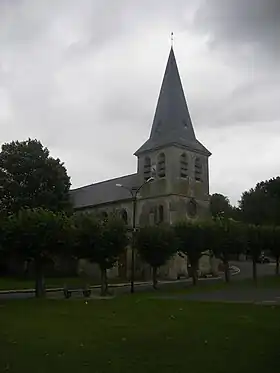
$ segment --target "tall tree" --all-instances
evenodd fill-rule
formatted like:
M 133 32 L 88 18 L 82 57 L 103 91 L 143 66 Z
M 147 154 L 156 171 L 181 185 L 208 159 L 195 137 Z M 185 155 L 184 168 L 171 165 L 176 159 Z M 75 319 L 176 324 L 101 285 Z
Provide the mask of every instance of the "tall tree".
M 140 256 L 142 260 L 149 264 L 151 266 L 153 274 L 153 286 L 155 290 L 157 287 L 157 273 L 158 269 L 162 266 L 176 253 L 177 249 L 174 232 L 169 226 L 161 225 L 157 226 L 149 226 L 141 228 L 139 232 L 137 232 L 136 239 L 136 246 Z
M 62 253 L 67 253 L 69 232 L 69 219 L 62 213 L 55 214 L 54 212 L 39 208 L 37 209 L 24 209 L 15 214 L 10 215 L 5 221 L 4 227 L 5 233 L 4 244 L 10 253 L 25 260 L 31 261 L 35 263 L 36 283 L 35 288 L 37 297 L 43 296 L 45 292 L 44 279 L 44 267 L 47 261 L 51 260 L 53 256 Z
M 247 223 L 258 225 L 265 225 L 269 224 L 274 225 L 280 225 L 280 177 L 276 177 L 269 180 L 258 183 L 255 187 L 243 193 L 239 202 L 239 205 L 241 212 L 242 219 Z
M 70 205 L 69 198 L 70 179 L 64 166 L 59 159 L 55 159 L 50 157 L 48 148 L 43 147 L 40 141 L 28 139 L 27 141 L 15 141 L 2 145 L 2 149 L 0 153 L 0 208 L 1 212 L 12 213 L 16 213 L 23 208 L 36 208 L 41 207 L 53 211 L 60 211 L 69 209 Z
M 218 193 L 215 193 L 211 195 L 210 200 L 210 208 L 211 214 L 213 218 L 217 218 L 223 216 L 229 217 L 231 210 L 231 206 L 228 197 Z

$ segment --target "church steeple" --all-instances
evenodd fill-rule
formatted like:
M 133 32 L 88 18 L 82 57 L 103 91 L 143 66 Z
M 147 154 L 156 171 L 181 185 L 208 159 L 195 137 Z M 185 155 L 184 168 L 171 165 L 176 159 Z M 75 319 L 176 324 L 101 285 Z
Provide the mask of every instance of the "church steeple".
M 185 147 L 197 152 L 208 156 L 211 154 L 196 138 L 191 119 L 188 108 L 183 89 L 174 53 L 172 46 L 171 48 L 169 56 L 157 104 L 149 139 L 137 151 L 135 155 L 169 145 L 176 145 Z

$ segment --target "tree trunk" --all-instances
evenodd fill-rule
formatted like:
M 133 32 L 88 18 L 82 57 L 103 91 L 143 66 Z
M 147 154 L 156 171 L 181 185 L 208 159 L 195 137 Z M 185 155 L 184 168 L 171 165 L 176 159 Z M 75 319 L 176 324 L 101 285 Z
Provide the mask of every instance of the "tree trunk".
M 256 258 L 253 258 L 253 280 L 256 281 L 257 281 L 257 267 Z
M 279 276 L 279 256 L 276 256 L 276 271 L 275 269 L 276 273 L 276 276 Z
M 224 265 L 224 271 L 225 279 L 226 283 L 229 283 L 230 281 L 230 271 L 229 264 L 228 260 L 224 259 L 223 263 Z
M 35 263 L 36 276 L 35 293 L 36 297 L 39 298 L 44 297 L 45 295 L 45 285 L 43 271 L 43 266 L 42 259 L 40 258 L 38 258 Z
M 198 282 L 198 281 L 197 265 L 196 264 L 192 264 L 191 266 L 192 280 L 193 286 L 196 286 Z
M 152 267 L 152 275 L 153 283 L 153 287 L 156 291 L 158 289 L 157 284 L 158 284 L 157 277 L 157 267 Z
M 101 296 L 106 296 L 108 293 L 108 286 L 107 273 L 107 269 L 105 268 L 106 269 L 101 269 Z

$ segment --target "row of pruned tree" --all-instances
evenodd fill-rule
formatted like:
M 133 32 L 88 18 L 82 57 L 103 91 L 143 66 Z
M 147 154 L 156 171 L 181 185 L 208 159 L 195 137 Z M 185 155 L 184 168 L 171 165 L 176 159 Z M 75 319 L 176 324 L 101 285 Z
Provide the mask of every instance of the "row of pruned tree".
M 165 264 L 167 260 L 177 253 L 182 253 L 187 255 L 189 263 L 191 267 L 191 275 L 193 280 L 193 284 L 197 285 L 199 260 L 205 251 L 209 250 L 214 256 L 222 261 L 223 265 L 226 283 L 230 281 L 230 269 L 229 262 L 231 257 L 243 254 L 251 257 L 253 278 L 257 280 L 257 263 L 263 250 L 269 251 L 270 255 L 276 259 L 276 274 L 279 275 L 280 241 L 280 227 L 248 225 L 230 219 L 218 218 L 214 220 L 196 222 L 186 221 L 179 222 L 172 226 L 154 226 L 143 228 L 138 232 L 136 243 L 141 257 L 153 267 L 153 278 L 154 286 L 156 286 L 156 278 L 157 268 Z
M 43 278 L 45 262 L 59 255 L 66 257 L 84 258 L 99 265 L 101 276 L 102 293 L 104 294 L 108 292 L 107 270 L 114 266 L 128 245 L 130 236 L 122 220 L 113 215 L 105 221 L 90 213 L 68 215 L 38 208 L 36 209 L 23 209 L 17 213 L 2 217 L 0 234 L 2 257 L 10 256 L 33 262 L 36 270 L 36 293 L 38 297 L 44 294 L 44 283 Z M 151 266 L 153 274 L 153 284 L 156 289 L 158 268 L 162 266 L 177 253 L 182 253 L 188 256 L 193 283 L 197 284 L 199 260 L 205 250 L 209 250 L 217 257 L 223 261 L 226 281 L 230 279 L 229 260 L 231 255 L 243 253 L 251 255 L 253 264 L 253 277 L 257 277 L 256 264 L 262 250 L 269 250 L 276 260 L 276 270 L 279 274 L 280 240 L 280 227 L 247 225 L 228 219 L 217 219 L 213 221 L 198 222 L 182 221 L 172 226 L 164 225 L 143 227 L 136 233 L 135 244 L 141 259 Z
M 10 215 L 2 218 L 1 225 L 1 248 L 3 261 L 10 257 L 16 258 L 33 263 L 35 269 L 36 283 L 35 288 L 37 297 L 43 296 L 45 291 L 44 280 L 44 269 L 46 264 L 55 257 L 60 256 L 67 258 L 73 257 L 77 259 L 84 258 L 99 265 L 102 275 L 102 293 L 106 293 L 108 287 L 107 282 L 107 269 L 112 268 L 127 245 L 128 241 L 127 232 L 126 228 L 121 219 L 112 217 L 108 220 L 104 221 L 92 214 L 76 214 L 69 216 L 64 213 L 56 213 L 44 209 L 39 208 L 35 209 L 24 209 L 15 214 Z

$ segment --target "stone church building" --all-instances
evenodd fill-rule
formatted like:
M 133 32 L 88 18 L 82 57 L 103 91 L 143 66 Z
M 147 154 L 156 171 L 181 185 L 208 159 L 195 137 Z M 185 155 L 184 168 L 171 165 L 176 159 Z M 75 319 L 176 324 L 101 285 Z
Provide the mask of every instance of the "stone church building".
M 79 211 L 94 211 L 105 216 L 113 212 L 119 212 L 128 225 L 132 226 L 133 212 L 132 197 L 128 189 L 135 190 L 142 186 L 137 198 L 136 213 L 136 226 L 166 222 L 171 224 L 178 220 L 186 218 L 195 219 L 201 217 L 207 217 L 209 213 L 209 178 L 208 159 L 211 153 L 197 140 L 185 97 L 175 57 L 172 46 L 165 71 L 149 138 L 134 154 L 138 160 L 137 171 L 132 174 L 84 186 L 71 191 L 71 196 L 75 209 Z M 186 259 L 176 258 L 163 270 L 166 277 L 175 277 L 185 271 Z M 126 275 L 130 265 L 126 262 L 124 271 Z M 151 182 L 146 182 L 151 178 L 154 178 Z

